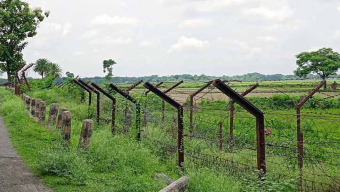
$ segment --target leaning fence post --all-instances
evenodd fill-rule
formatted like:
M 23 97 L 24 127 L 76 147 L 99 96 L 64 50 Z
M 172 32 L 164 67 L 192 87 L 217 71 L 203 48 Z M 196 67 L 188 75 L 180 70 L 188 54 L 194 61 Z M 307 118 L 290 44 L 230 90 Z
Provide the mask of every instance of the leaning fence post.
M 265 143 L 264 122 L 264 116 L 263 112 L 253 105 L 241 95 L 239 94 L 221 81 L 222 80 L 215 80 L 213 83 L 216 88 L 217 88 L 231 99 L 235 101 L 238 104 L 245 109 L 254 116 L 256 117 L 256 127 L 257 149 L 257 167 L 260 172 L 259 177 L 262 177 L 266 172 L 266 162 L 265 158 L 266 158 L 265 147 Z
M 135 104 L 136 108 L 136 118 L 135 120 L 136 124 L 137 136 L 137 140 L 139 141 L 141 140 L 141 136 L 140 121 L 140 105 L 139 101 L 138 101 L 128 94 L 122 90 L 117 87 L 117 86 L 113 84 L 109 84 L 110 88 L 117 92 L 119 94 L 124 97 L 128 100 Z
M 212 84 L 212 81 L 211 81 L 207 83 L 201 88 L 192 94 L 190 96 L 190 110 L 189 115 L 190 123 L 189 130 L 190 134 L 192 134 L 194 129 L 193 121 L 194 105 L 194 97 L 208 87 Z
M 112 135 L 115 135 L 115 121 L 116 113 L 115 115 L 116 111 L 116 99 L 104 90 L 97 85 L 93 83 L 91 83 L 92 86 L 107 97 L 112 101 L 111 114 L 111 131 Z
M 178 161 L 178 165 L 183 172 L 184 170 L 184 141 L 183 139 L 184 135 L 183 116 L 183 106 L 182 106 L 177 102 L 171 98 L 163 92 L 156 88 L 151 84 L 147 82 L 144 85 L 144 87 L 148 89 L 162 99 L 174 107 L 178 110 L 178 138 L 177 143 Z
M 67 111 L 67 109 L 63 108 L 62 107 L 59 111 L 58 116 L 56 128 L 59 129 L 63 128 L 62 127 L 62 116 L 63 112 Z
M 171 91 L 177 87 L 184 82 L 183 80 L 175 84 L 168 89 L 162 92 L 165 94 L 169 93 Z M 162 113 L 162 122 L 164 122 L 165 118 L 165 103 L 162 99 L 162 105 L 161 109 Z
M 234 105 L 235 101 L 231 100 L 230 105 L 230 136 L 229 141 L 230 147 L 231 149 L 234 145 L 234 136 L 233 132 L 234 128 L 234 121 L 235 107 Z M 250 88 L 245 91 L 246 92 L 241 93 L 241 97 L 242 95 L 243 97 L 247 95 L 257 88 L 260 85 L 257 83 L 253 85 Z
M 42 126 L 43 126 L 45 125 L 45 121 L 46 117 L 45 116 L 46 106 L 46 102 L 44 101 L 40 101 L 39 106 L 39 117 L 38 115 L 39 120 L 39 124 Z
M 65 141 L 65 144 L 68 148 L 70 144 L 71 130 L 71 112 L 67 111 L 64 111 L 62 114 L 62 129 L 61 129 L 64 141 Z
M 93 120 L 91 119 L 87 119 L 83 121 L 82 129 L 81 134 L 79 140 L 78 148 L 89 148 L 90 146 L 91 139 L 92 135 L 93 125 Z
M 303 134 L 301 130 L 301 109 L 304 104 L 319 90 L 326 84 L 326 83 L 325 79 L 324 81 L 321 81 L 312 91 L 308 93 L 308 95 L 301 99 L 299 103 L 298 103 L 296 107 L 297 123 L 297 147 L 298 155 L 297 160 L 298 158 L 299 176 L 299 190 L 302 191 L 303 189 L 303 158 L 304 154 L 303 143 Z
M 55 126 L 57 118 L 58 112 L 59 107 L 58 104 L 54 103 L 52 104 L 51 105 L 49 114 L 48 123 L 48 129 L 51 130 L 53 126 L 54 127 Z

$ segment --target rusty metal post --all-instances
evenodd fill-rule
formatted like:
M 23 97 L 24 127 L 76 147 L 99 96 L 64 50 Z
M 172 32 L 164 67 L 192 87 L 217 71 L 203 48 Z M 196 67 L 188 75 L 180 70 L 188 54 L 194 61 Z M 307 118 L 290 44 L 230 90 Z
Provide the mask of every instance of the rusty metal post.
M 111 89 L 112 89 L 122 96 L 126 98 L 128 100 L 135 104 L 136 108 L 136 119 L 135 119 L 137 134 L 137 140 L 139 141 L 141 140 L 141 136 L 140 121 L 140 105 L 139 101 L 138 101 L 128 94 L 119 88 L 115 85 L 111 83 L 110 85 L 109 85 Z
M 97 117 L 97 122 L 99 125 L 100 117 L 100 95 L 99 91 L 98 91 L 94 88 L 91 86 L 87 84 L 83 81 L 80 79 L 78 79 L 78 82 L 82 84 L 84 86 L 89 90 L 95 93 L 97 97 L 96 109 Z
M 125 92 L 129 94 L 129 92 L 135 88 L 143 82 L 143 80 L 141 80 L 135 83 L 131 86 L 126 89 Z
M 147 100 L 145 100 L 144 104 L 143 119 L 143 125 L 146 126 L 147 124 Z M 154 86 L 157 88 L 159 88 L 163 83 L 164 82 L 160 82 Z M 145 92 L 145 97 L 147 97 L 149 92 L 151 91 L 148 90 L 146 91 Z
M 304 104 L 318 91 L 326 84 L 326 83 L 325 79 L 324 81 L 321 81 L 318 85 L 314 87 L 312 91 L 308 93 L 305 97 L 300 100 L 296 107 L 297 123 L 297 144 L 298 158 L 297 156 L 299 171 L 299 190 L 302 191 L 303 189 L 303 161 L 304 153 L 303 138 L 303 134 L 301 130 L 301 109 Z
M 141 80 L 135 83 L 131 86 L 126 89 L 125 92 L 128 94 L 130 94 L 130 90 L 131 91 L 143 82 L 143 80 Z M 125 118 L 127 118 L 128 108 L 128 103 L 127 105 L 126 103 L 125 108 L 124 114 Z
M 192 94 L 190 96 L 190 106 L 189 117 L 190 121 L 189 130 L 190 134 L 192 134 L 194 129 L 193 121 L 194 105 L 194 97 L 208 87 L 212 84 L 212 81 L 208 82 L 201 88 Z
M 112 135 L 115 135 L 115 121 L 116 113 L 115 115 L 116 111 L 116 99 L 104 90 L 94 83 L 91 83 L 92 86 L 97 90 L 103 94 L 112 101 L 111 114 L 112 114 L 111 117 L 111 131 Z
M 78 149 L 83 148 L 88 149 L 90 146 L 91 139 L 92 135 L 93 125 L 93 120 L 91 119 L 87 119 L 83 121 L 83 123 L 80 138 L 79 137 Z
M 230 103 L 230 133 L 229 144 L 231 149 L 234 145 L 234 136 L 233 132 L 234 128 L 234 119 L 235 107 L 234 105 L 235 101 L 231 100 Z M 242 97 L 243 95 L 243 97 L 247 95 L 257 88 L 260 85 L 257 83 L 253 85 L 241 94 Z
M 168 103 L 174 107 L 178 110 L 178 138 L 177 142 L 178 160 L 178 165 L 183 172 L 184 170 L 184 139 L 183 141 L 184 134 L 183 115 L 183 106 L 182 106 L 177 102 L 171 98 L 163 92 L 156 88 L 151 84 L 147 82 L 144 85 L 144 87 L 148 89 L 159 97 L 163 100 Z
M 89 96 L 89 106 L 91 106 L 92 100 L 92 94 L 91 90 L 90 90 L 79 82 L 79 80 L 75 79 L 73 79 L 74 84 L 75 83 L 80 87 L 87 92 L 88 92 Z
M 177 87 L 185 81 L 182 81 L 184 80 L 180 81 L 172 86 L 168 89 L 162 92 L 165 94 L 169 93 L 171 91 Z M 162 114 L 162 122 L 164 122 L 165 118 L 165 103 L 162 99 L 162 104 L 161 108 Z
M 30 64 L 24 68 L 21 72 L 21 82 L 23 78 L 23 80 L 24 80 L 27 87 L 30 92 L 31 90 L 31 89 L 27 79 L 26 76 L 25 72 L 32 67 L 33 67 L 34 64 L 32 63 Z
M 69 147 L 70 146 L 71 130 L 71 112 L 67 111 L 64 111 L 62 114 L 62 129 L 61 129 L 63 137 L 66 147 Z
M 259 176 L 262 177 L 266 172 L 266 162 L 265 143 L 264 122 L 264 115 L 262 111 L 261 111 L 242 96 L 225 84 L 220 80 L 215 80 L 213 83 L 216 88 L 217 88 L 231 99 L 235 101 L 238 104 L 245 109 L 254 116 L 256 117 L 256 121 L 257 149 L 257 167 L 260 172 Z

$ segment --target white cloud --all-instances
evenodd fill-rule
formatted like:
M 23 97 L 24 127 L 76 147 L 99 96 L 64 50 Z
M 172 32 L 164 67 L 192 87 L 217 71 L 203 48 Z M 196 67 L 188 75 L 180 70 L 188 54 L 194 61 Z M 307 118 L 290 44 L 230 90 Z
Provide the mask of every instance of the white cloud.
M 92 29 L 85 31 L 85 32 L 82 36 L 81 38 L 84 39 L 90 39 L 95 37 L 99 35 L 99 31 L 96 29 Z
M 201 12 L 213 12 L 225 7 L 236 5 L 242 5 L 247 2 L 251 1 L 253 0 L 201 0 L 203 1 L 198 1 L 198 3 L 195 8 L 196 11 Z
M 252 17 L 257 16 L 259 16 L 269 20 L 283 21 L 284 20 L 291 16 L 293 13 L 292 9 L 287 5 L 284 5 L 279 8 L 281 9 L 271 9 L 267 7 L 263 6 L 258 7 L 254 8 L 247 8 L 242 11 L 243 15 Z
M 186 51 L 195 51 L 200 50 L 204 48 L 208 45 L 209 42 L 208 41 L 204 41 L 196 39 L 197 38 L 181 36 L 176 44 L 172 45 L 168 51 L 168 53 Z
M 335 32 L 334 33 L 334 39 L 339 40 L 340 40 L 340 30 Z
M 143 41 L 138 44 L 141 46 L 146 47 L 151 45 L 152 43 L 149 41 Z
M 211 19 L 190 19 L 182 21 L 180 25 L 179 26 L 179 27 L 184 28 L 186 27 L 191 28 L 197 28 L 209 26 L 213 24 L 215 22 Z
M 337 8 L 337 12 L 338 10 L 340 13 L 340 6 L 338 6 Z
M 133 40 L 130 38 L 126 38 L 120 37 L 116 38 L 108 36 L 104 37 L 102 37 L 93 39 L 90 43 L 93 44 L 103 44 L 101 45 L 110 44 L 128 44 Z
M 39 31 L 39 34 L 46 34 L 50 36 L 52 35 L 50 34 L 57 32 L 63 36 L 65 36 L 70 33 L 70 32 L 72 28 L 72 24 L 70 23 L 66 23 L 62 25 L 62 24 L 55 23 L 51 23 L 47 22 L 45 23 L 43 22 L 41 26 L 41 31 Z
M 72 55 L 76 56 L 80 56 L 84 54 L 84 53 L 80 51 L 77 51 L 72 54 Z
M 134 18 L 130 17 L 112 16 L 114 17 L 112 17 L 107 14 L 101 14 L 103 15 L 96 16 L 91 22 L 92 25 L 131 25 L 136 24 L 138 20 Z
M 72 28 L 72 24 L 70 23 L 65 23 L 63 27 L 63 30 L 62 35 L 65 36 L 70 33 L 70 32 Z
M 239 53 L 241 53 L 245 54 L 247 58 L 251 58 L 256 54 L 262 51 L 263 48 L 258 46 L 251 46 L 249 43 L 242 41 L 235 39 L 237 40 L 224 39 L 226 38 L 219 37 L 216 41 L 217 43 L 226 45 L 231 49 Z
M 256 38 L 262 41 L 269 42 L 276 42 L 277 40 L 277 38 L 273 36 L 259 36 Z

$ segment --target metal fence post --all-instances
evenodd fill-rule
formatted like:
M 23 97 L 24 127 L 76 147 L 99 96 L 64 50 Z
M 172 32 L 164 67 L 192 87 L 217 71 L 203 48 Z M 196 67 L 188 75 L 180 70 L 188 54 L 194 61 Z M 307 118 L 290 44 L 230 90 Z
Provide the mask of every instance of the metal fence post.
M 233 133 L 234 127 L 234 119 L 235 107 L 234 105 L 235 101 L 231 100 L 230 105 L 230 134 L 229 143 L 231 148 L 233 147 L 234 143 L 234 137 Z M 257 83 L 251 86 L 251 87 L 241 94 L 242 97 L 243 95 L 243 97 L 250 93 L 258 87 L 260 85 Z
M 299 171 L 299 191 L 303 191 L 303 161 L 304 153 L 303 138 L 303 134 L 301 130 L 301 109 L 304 104 L 318 91 L 326 84 L 326 80 L 322 81 L 310 92 L 303 98 L 300 101 L 297 105 L 296 107 L 297 125 L 297 144 L 298 158 L 297 156 Z
M 262 177 L 266 172 L 266 165 L 265 156 L 266 158 L 265 149 L 265 144 L 264 123 L 264 115 L 262 111 L 261 111 L 242 96 L 225 84 L 220 80 L 215 80 L 213 83 L 216 88 L 217 88 L 231 99 L 235 101 L 238 104 L 245 109 L 254 116 L 256 117 L 256 121 L 257 153 L 257 167 L 260 172 L 259 176 Z
M 122 96 L 136 105 L 136 118 L 135 120 L 136 124 L 137 136 L 137 140 L 139 141 L 141 140 L 141 136 L 140 121 L 140 105 L 139 101 L 138 101 L 128 94 L 119 88 L 115 85 L 114 84 L 110 84 L 110 88 L 112 89 Z
M 183 106 L 182 106 L 177 102 L 171 98 L 163 92 L 156 88 L 151 84 L 147 82 L 144 85 L 144 87 L 148 89 L 159 97 L 163 100 L 171 105 L 177 109 L 178 113 L 178 136 L 177 141 L 178 161 L 178 165 L 183 172 L 184 170 L 184 139 L 183 141 L 184 135 L 183 115 Z
M 147 100 L 145 100 L 144 104 L 143 119 L 143 125 L 146 126 L 147 124 Z M 162 82 L 161 82 L 157 84 L 156 83 L 155 87 L 158 88 L 164 83 Z M 150 91 L 148 89 L 145 93 L 145 97 L 147 97 L 147 96 Z
M 171 91 L 177 87 L 184 82 L 183 80 L 175 84 L 168 89 L 162 92 L 165 94 L 169 93 Z M 162 105 L 161 109 L 162 113 L 162 122 L 164 122 L 165 116 L 165 103 L 162 99 Z
M 196 91 L 192 94 L 190 96 L 190 108 L 189 115 L 190 123 L 189 130 L 190 134 L 192 134 L 194 129 L 193 121 L 194 105 L 194 97 L 208 87 L 212 84 L 212 81 L 211 81 L 207 83 L 203 86 L 203 87 Z
M 115 135 L 115 121 L 116 113 L 115 115 L 116 111 L 116 99 L 104 90 L 94 83 L 91 83 L 92 86 L 96 89 L 103 94 L 112 101 L 111 114 L 111 131 L 112 135 Z

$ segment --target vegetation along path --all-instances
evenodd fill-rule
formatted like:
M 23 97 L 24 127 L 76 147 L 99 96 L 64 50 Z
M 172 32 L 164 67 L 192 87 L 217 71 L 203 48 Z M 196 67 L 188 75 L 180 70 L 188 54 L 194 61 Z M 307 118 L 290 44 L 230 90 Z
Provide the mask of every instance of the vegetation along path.
M 43 185 L 30 171 L 24 164 L 21 158 L 17 153 L 13 147 L 10 141 L 7 129 L 1 116 L 0 118 L 0 191 L 5 192 L 10 192 L 14 191 L 19 192 L 35 192 L 40 191 L 38 192 L 52 191 Z

